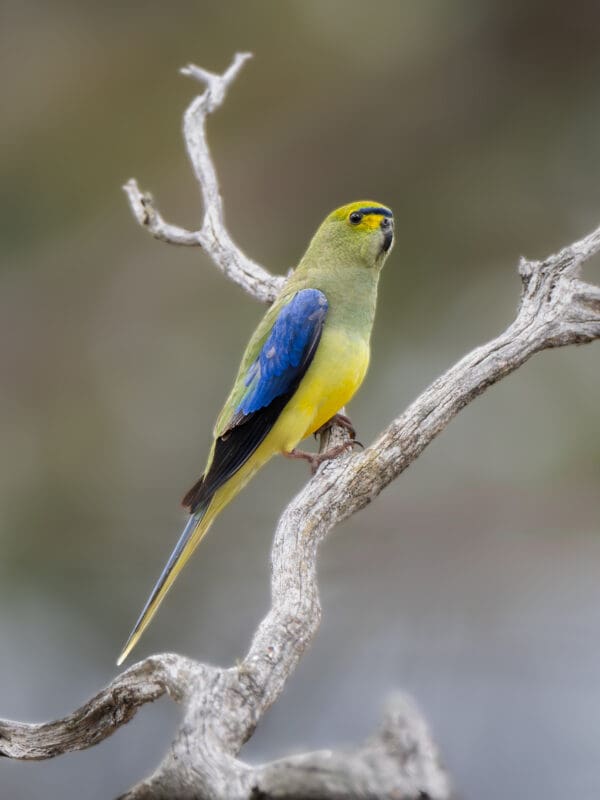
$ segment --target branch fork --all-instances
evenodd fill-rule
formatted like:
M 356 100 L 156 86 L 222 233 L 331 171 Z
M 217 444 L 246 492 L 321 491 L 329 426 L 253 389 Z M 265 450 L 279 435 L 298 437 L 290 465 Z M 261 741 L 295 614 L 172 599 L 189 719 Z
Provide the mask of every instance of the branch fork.
M 414 460 L 464 406 L 539 350 L 600 339 L 600 288 L 580 279 L 581 265 L 600 250 L 600 228 L 543 261 L 520 260 L 522 295 L 516 318 L 502 334 L 472 351 L 431 384 L 400 416 L 393 420 L 372 445 L 356 455 L 347 454 L 320 466 L 315 476 L 284 510 L 277 526 L 272 551 L 272 606 L 255 632 L 248 653 L 236 667 L 221 670 L 174 654 L 151 656 L 121 673 L 102 691 L 66 718 L 40 726 L 0 720 L 0 755 L 25 760 L 49 758 L 98 743 L 128 721 L 141 706 L 166 694 L 183 706 L 183 720 L 165 758 L 152 775 L 123 795 L 122 800 L 145 798 L 296 798 L 391 798 L 445 800 L 451 796 L 450 784 L 423 718 L 408 699 L 397 696 L 388 707 L 382 727 L 365 745 L 350 753 L 322 751 L 300 755 L 253 767 L 236 758 L 267 709 L 276 701 L 318 629 L 321 613 L 316 576 L 317 549 L 331 528 L 368 504 Z M 284 282 L 241 253 L 225 228 L 221 195 L 206 138 L 206 118 L 223 103 L 226 93 L 250 55 L 238 54 L 222 76 L 189 64 L 181 72 L 207 85 L 204 93 L 194 99 L 184 115 L 184 140 L 205 206 L 201 228 L 193 232 L 165 222 L 148 194 L 142 193 L 133 179 L 124 186 L 135 219 L 155 237 L 170 244 L 201 247 L 224 274 L 260 302 L 272 302 Z M 348 431 L 336 425 L 322 434 L 321 447 L 331 448 L 348 440 Z
M 170 244 L 201 247 L 225 276 L 261 302 L 270 303 L 275 299 L 285 279 L 272 275 L 264 268 L 246 256 L 234 243 L 225 227 L 223 205 L 216 173 L 208 146 L 206 134 L 206 120 L 208 115 L 216 110 L 224 101 L 229 88 L 251 55 L 250 53 L 237 53 L 226 71 L 221 75 L 210 72 L 192 64 L 181 69 L 181 73 L 206 85 L 205 91 L 195 98 L 184 113 L 183 130 L 187 153 L 197 180 L 204 207 L 204 216 L 202 224 L 198 230 L 190 231 L 166 222 L 156 208 L 151 194 L 141 192 L 135 179 L 130 179 L 123 187 L 134 215 L 140 225 L 148 230 L 155 238 Z

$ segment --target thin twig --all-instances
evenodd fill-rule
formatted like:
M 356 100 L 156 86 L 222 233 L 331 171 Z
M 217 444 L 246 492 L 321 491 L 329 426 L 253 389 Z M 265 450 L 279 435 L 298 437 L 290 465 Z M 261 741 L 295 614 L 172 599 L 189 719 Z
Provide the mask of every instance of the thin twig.
M 135 179 L 130 179 L 124 186 L 133 213 L 139 224 L 146 229 L 156 238 L 167 243 L 189 246 L 201 246 L 223 274 L 261 302 L 270 303 L 275 299 L 284 281 L 282 277 L 272 275 L 260 265 L 246 256 L 234 243 L 224 223 L 224 213 L 217 175 L 209 150 L 206 134 L 206 120 L 224 101 L 228 88 L 238 75 L 244 64 L 251 57 L 251 53 L 237 53 L 226 71 L 221 76 L 191 64 L 181 69 L 181 73 L 207 85 L 205 91 L 194 99 L 184 114 L 183 134 L 188 156 L 198 182 L 204 206 L 204 216 L 201 228 L 195 231 L 190 231 L 166 222 L 157 210 L 151 195 L 141 192 Z

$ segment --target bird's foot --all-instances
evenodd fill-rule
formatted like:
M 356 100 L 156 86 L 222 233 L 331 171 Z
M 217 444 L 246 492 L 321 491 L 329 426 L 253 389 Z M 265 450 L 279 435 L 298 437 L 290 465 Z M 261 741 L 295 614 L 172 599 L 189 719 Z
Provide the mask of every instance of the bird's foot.
M 346 430 L 353 443 L 364 449 L 364 445 L 356 439 L 356 431 L 350 418 L 346 415 L 341 413 L 337 413 L 331 418 L 315 432 L 315 438 L 319 435 L 323 433 L 328 429 L 335 425 L 341 427 Z
M 337 457 L 347 450 L 353 448 L 355 441 L 351 440 L 335 446 L 321 453 L 316 454 L 296 449 L 282 453 L 287 457 L 293 459 L 299 459 L 308 461 L 313 475 L 315 474 L 322 463 Z

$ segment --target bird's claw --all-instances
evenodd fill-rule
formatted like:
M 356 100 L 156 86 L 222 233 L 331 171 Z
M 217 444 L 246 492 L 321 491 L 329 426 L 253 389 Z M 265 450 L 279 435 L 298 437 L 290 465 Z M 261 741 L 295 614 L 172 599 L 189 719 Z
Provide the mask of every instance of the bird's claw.
M 347 450 L 353 448 L 355 441 L 351 440 L 335 446 L 321 453 L 316 454 L 296 449 L 283 453 L 286 457 L 294 459 L 299 459 L 308 461 L 312 474 L 314 475 L 322 463 L 337 457 Z

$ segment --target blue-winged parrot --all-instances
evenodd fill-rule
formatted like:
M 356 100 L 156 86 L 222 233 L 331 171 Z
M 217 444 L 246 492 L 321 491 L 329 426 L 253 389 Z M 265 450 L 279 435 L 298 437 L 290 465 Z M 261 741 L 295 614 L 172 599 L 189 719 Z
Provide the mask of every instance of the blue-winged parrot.
M 315 234 L 305 254 L 254 332 L 246 349 L 232 389 L 214 428 L 214 441 L 202 476 L 182 500 L 191 515 L 119 658 L 120 665 L 133 649 L 187 560 L 218 515 L 267 461 L 277 454 L 309 459 L 314 467 L 324 458 L 339 454 L 339 449 L 316 456 L 296 450 L 299 442 L 325 425 L 352 398 L 364 379 L 369 362 L 371 337 L 380 271 L 393 244 L 393 216 L 389 208 L 372 201 L 359 201 L 339 208 L 328 215 Z

